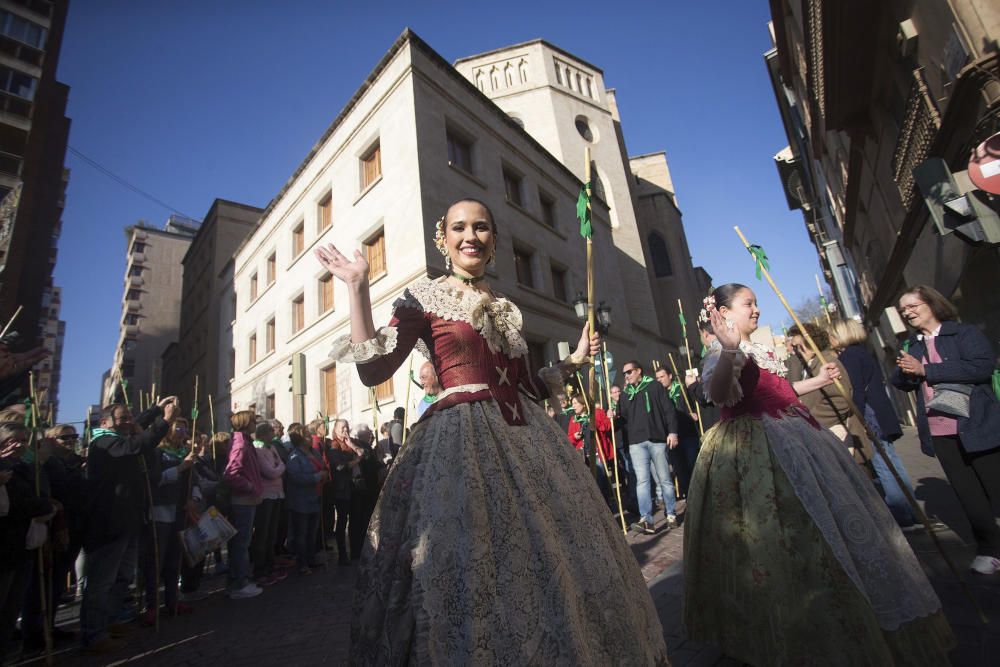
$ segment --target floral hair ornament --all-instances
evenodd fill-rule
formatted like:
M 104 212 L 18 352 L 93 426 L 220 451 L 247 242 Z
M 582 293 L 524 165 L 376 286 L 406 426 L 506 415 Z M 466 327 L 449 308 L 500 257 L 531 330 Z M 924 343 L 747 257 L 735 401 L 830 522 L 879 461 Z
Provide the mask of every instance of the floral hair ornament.
M 715 296 L 709 295 L 703 299 L 703 308 L 699 311 L 698 321 L 706 323 L 710 321 L 710 313 L 716 309 Z
M 444 225 L 445 218 L 443 215 L 435 224 L 435 229 L 434 242 L 439 252 L 443 255 L 446 267 L 449 271 L 451 268 L 451 259 L 446 245 Z

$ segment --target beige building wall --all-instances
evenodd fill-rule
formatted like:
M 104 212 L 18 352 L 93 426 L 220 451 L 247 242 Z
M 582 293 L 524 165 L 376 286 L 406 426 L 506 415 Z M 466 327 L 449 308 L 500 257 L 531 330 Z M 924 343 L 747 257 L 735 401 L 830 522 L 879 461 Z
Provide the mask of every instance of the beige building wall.
M 352 365 L 337 367 L 328 356 L 333 338 L 349 331 L 346 289 L 335 284 L 333 311 L 321 313 L 319 282 L 325 273 L 311 253 L 318 244 L 331 242 L 349 253 L 384 232 L 387 272 L 370 285 L 376 326 L 389 322 L 393 302 L 415 278 L 443 273 L 444 261 L 433 245 L 433 227 L 449 202 L 467 195 L 484 201 L 493 211 L 500 228 L 496 263 L 489 270 L 494 285 L 521 307 L 533 365 L 556 361 L 558 341 L 577 341 L 581 327 L 572 308 L 573 295 L 585 289 L 585 247 L 574 212 L 582 171 L 582 139 L 577 132 L 579 155 L 575 167 L 565 165 L 542 141 L 522 128 L 409 30 L 395 44 L 268 207 L 256 229 L 236 253 L 232 272 L 238 303 L 232 332 L 236 363 L 231 395 L 233 409 L 252 408 L 265 415 L 273 404 L 276 417 L 288 421 L 294 413 L 289 362 L 295 352 L 305 354 L 307 374 L 306 419 L 321 413 L 369 423 L 388 420 L 393 409 L 403 403 L 407 388 L 407 363 L 394 374 L 392 387 L 380 401 L 381 416 L 373 416 L 369 391 L 361 385 Z M 610 199 L 622 202 L 615 213 L 601 202 L 595 202 L 596 299 L 612 306 L 611 350 L 617 359 L 661 357 L 663 349 L 640 245 L 632 262 L 642 279 L 631 283 L 622 277 L 630 273 L 619 261 L 617 225 L 639 240 L 622 160 L 610 161 L 618 146 L 610 144 L 605 164 Z M 381 177 L 365 189 L 361 183 L 361 160 L 378 143 L 381 156 Z M 449 162 L 449 135 L 467 143 L 471 162 L 467 168 Z M 319 204 L 332 194 L 332 226 L 318 230 Z M 302 296 L 305 316 L 302 330 L 292 330 L 293 301 Z M 590 105 L 587 112 L 607 125 L 608 136 L 615 137 L 610 114 Z M 267 258 L 274 253 L 279 268 L 274 283 L 265 282 Z M 304 250 L 292 253 L 294 230 L 304 228 Z M 503 172 L 517 176 L 516 196 L 508 196 Z M 518 76 L 539 76 L 545 68 L 527 63 Z M 530 270 L 518 279 L 515 254 Z M 274 349 L 267 348 L 269 323 L 274 319 Z M 250 299 L 251 278 L 258 276 L 257 298 Z M 251 336 L 256 338 L 255 354 L 251 356 Z M 423 360 L 414 353 L 414 369 Z M 596 78 L 590 91 L 601 91 Z M 615 182 L 624 198 L 616 199 Z M 419 397 L 415 387 L 410 402 Z
M 109 380 L 105 382 L 103 402 L 110 402 L 118 388 L 119 372 L 123 374 L 128 383 L 129 402 L 137 407 L 139 392 L 150 392 L 154 383 L 163 387 L 162 355 L 168 345 L 177 340 L 180 315 L 182 280 L 181 262 L 195 233 L 197 223 L 173 215 L 162 230 L 148 227 L 141 223 L 126 228 L 126 262 L 119 338 L 113 358 Z

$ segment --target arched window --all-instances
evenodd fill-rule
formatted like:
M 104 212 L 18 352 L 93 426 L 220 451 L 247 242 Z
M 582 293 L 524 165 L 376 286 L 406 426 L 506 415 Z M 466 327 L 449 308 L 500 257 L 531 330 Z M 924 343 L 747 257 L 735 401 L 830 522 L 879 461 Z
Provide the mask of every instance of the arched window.
M 655 277 L 668 277 L 672 275 L 672 272 L 667 245 L 663 237 L 658 232 L 651 232 L 647 238 Z
M 523 84 L 528 82 L 528 66 L 526 60 L 520 60 L 519 66 L 520 82 Z
M 507 87 L 511 87 L 514 85 L 513 74 L 514 70 L 512 65 L 508 63 L 504 69 L 505 81 Z

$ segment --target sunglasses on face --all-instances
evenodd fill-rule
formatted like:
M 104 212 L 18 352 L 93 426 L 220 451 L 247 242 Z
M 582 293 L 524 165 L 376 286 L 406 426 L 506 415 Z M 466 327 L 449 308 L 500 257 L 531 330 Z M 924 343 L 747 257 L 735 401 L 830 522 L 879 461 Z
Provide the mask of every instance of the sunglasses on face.
M 631 368 L 629 369 L 623 369 L 624 376 L 625 375 L 629 375 L 633 373 L 638 371 L 639 370 L 635 368 Z
M 57 439 L 61 441 L 71 441 L 78 440 L 79 436 L 74 433 L 69 434 L 65 434 L 57 436 Z

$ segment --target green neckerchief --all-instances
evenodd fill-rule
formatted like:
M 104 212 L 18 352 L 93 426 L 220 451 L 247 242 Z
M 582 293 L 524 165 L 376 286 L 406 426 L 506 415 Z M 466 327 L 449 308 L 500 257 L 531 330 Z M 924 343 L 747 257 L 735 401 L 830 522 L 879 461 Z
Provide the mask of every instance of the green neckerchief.
M 422 399 L 423 403 L 431 404 L 436 401 L 437 395 L 425 394 Z
M 679 406 L 678 401 L 681 396 L 681 387 L 680 382 L 675 378 L 668 390 L 668 395 L 670 399 L 674 402 L 675 406 Z
M 635 396 L 653 382 L 653 378 L 647 376 L 643 376 L 637 385 L 632 385 L 626 384 L 624 391 L 628 395 L 630 400 L 635 400 Z M 646 412 L 651 413 L 651 406 L 648 394 L 648 392 L 644 392 Z
M 573 417 L 573 421 L 579 424 L 584 425 L 589 425 L 590 421 L 590 415 L 586 413 L 581 414 L 575 414 Z
M 185 447 L 175 448 L 164 446 L 158 448 L 167 454 L 179 459 L 184 459 L 187 455 L 187 451 Z
M 260 440 L 254 439 L 253 442 L 253 446 L 258 449 L 262 448 L 269 447 L 269 443 Z
M 120 437 L 120 434 L 115 431 L 110 429 L 98 428 L 91 428 L 91 441 L 103 436 Z
M 570 415 L 575 414 L 572 408 L 573 407 L 567 407 L 563 409 L 562 408 L 561 414 L 564 415 Z

